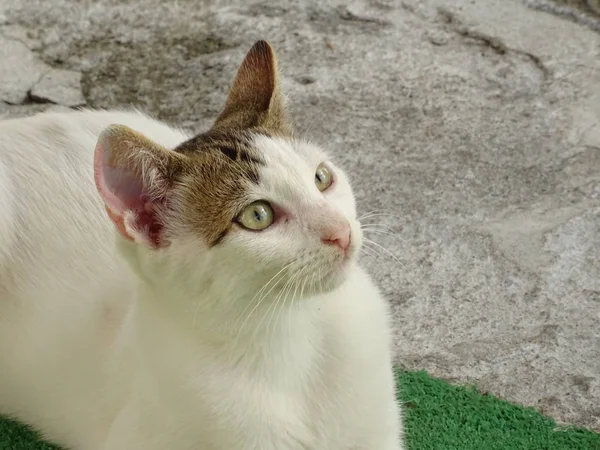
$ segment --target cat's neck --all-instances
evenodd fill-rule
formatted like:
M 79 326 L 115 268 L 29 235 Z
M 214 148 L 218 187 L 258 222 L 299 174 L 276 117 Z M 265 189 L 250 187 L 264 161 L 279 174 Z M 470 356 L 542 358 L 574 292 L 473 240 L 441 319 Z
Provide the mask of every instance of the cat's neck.
M 133 316 L 136 327 L 146 341 L 151 336 L 163 335 L 178 340 L 187 340 L 225 349 L 235 352 L 241 349 L 245 352 L 250 348 L 264 349 L 273 346 L 282 346 L 297 339 L 305 339 L 307 331 L 319 321 L 319 305 L 327 296 L 316 296 L 292 299 L 276 293 L 269 295 L 257 302 L 252 292 L 237 295 L 214 284 L 208 285 L 202 298 L 195 298 L 173 289 L 167 294 L 143 282 L 139 282 Z
M 217 360 L 222 368 L 236 368 L 263 379 L 270 379 L 276 385 L 283 383 L 296 383 L 298 373 L 308 373 L 319 358 L 324 341 L 322 321 L 313 299 L 305 299 L 304 304 L 297 304 L 293 307 L 279 305 L 255 311 L 243 324 L 244 319 L 200 316 L 194 318 L 193 311 L 186 315 L 173 311 L 172 302 L 180 303 L 183 299 L 165 298 L 141 283 L 132 311 L 127 334 L 128 350 L 123 353 L 125 358 L 140 362 L 134 366 L 146 376 L 156 377 L 159 382 L 183 384 L 192 382 L 209 364 L 213 365 Z M 243 318 L 248 316 L 249 311 L 239 317 Z

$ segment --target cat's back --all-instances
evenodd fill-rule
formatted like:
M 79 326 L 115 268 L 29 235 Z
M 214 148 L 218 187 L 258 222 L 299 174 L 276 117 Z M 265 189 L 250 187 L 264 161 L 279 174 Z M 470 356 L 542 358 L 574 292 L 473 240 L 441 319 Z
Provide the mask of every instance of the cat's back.
M 89 386 L 103 386 L 103 370 L 110 348 L 128 308 L 132 290 L 132 280 L 129 271 L 116 252 L 114 229 L 107 217 L 94 183 L 93 156 L 99 134 L 111 124 L 123 124 L 155 139 L 166 147 L 174 147 L 188 137 L 184 133 L 138 113 L 85 111 L 62 114 L 44 114 L 28 118 L 0 121 L 0 399 L 0 414 L 30 414 L 23 418 L 50 431 L 57 417 L 73 415 L 68 405 L 102 404 L 103 399 L 94 397 L 95 391 Z M 79 429 L 93 433 L 102 417 L 90 416 L 78 424 Z M 79 392 L 77 401 L 67 396 L 70 391 Z
M 91 280 L 90 269 L 96 273 L 99 260 L 110 265 L 114 256 L 114 234 L 112 226 L 107 219 L 93 181 L 93 154 L 99 134 L 111 124 L 122 124 L 143 133 L 168 147 L 174 147 L 188 137 L 183 132 L 136 112 L 106 111 L 82 111 L 78 112 L 42 114 L 27 118 L 0 121 L 0 292 L 10 290 L 10 284 L 23 284 L 26 279 L 43 278 L 46 273 L 58 283 L 62 281 L 57 275 L 62 270 L 69 270 L 72 277 Z M 39 280 L 41 285 L 48 280 Z
M 168 148 L 176 146 L 189 136 L 181 130 L 169 126 L 137 111 L 99 111 L 85 110 L 62 113 L 44 113 L 29 117 L 5 120 L 0 121 L 0 175 L 0 188 L 7 189 L 6 177 L 10 178 L 13 184 L 17 183 L 20 190 L 39 190 L 40 186 L 58 186 L 66 194 L 69 187 L 67 183 L 72 180 L 93 187 L 93 153 L 100 133 L 112 124 L 122 124 L 140 132 Z

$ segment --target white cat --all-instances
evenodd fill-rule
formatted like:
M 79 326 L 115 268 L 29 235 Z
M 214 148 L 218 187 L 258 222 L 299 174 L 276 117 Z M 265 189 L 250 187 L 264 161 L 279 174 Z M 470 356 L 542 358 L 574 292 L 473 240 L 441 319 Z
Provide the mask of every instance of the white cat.
M 404 447 L 391 363 L 388 306 L 356 261 L 362 238 L 348 177 L 318 148 L 294 137 L 285 115 L 273 50 L 262 40 L 253 46 L 238 71 L 223 112 L 210 132 L 194 137 L 135 112 L 81 112 L 50 114 L 0 122 L 0 414 L 12 416 L 40 430 L 44 437 L 65 447 L 80 450 L 398 450 Z

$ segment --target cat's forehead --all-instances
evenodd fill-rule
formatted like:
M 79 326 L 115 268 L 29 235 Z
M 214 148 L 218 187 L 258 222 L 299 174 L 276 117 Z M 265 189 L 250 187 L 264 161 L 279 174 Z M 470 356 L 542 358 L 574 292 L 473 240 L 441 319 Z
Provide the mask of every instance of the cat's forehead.
M 260 185 L 264 180 L 265 174 L 276 172 L 284 173 L 281 169 L 290 169 L 294 171 L 301 171 L 304 167 L 324 158 L 323 152 L 318 148 L 291 136 L 275 134 L 265 130 L 255 129 L 250 131 L 212 132 L 201 134 L 179 145 L 173 151 L 186 155 L 191 166 L 196 169 L 201 169 L 205 177 L 213 177 L 225 180 L 230 179 L 250 180 L 256 185 Z
M 250 164 L 264 164 L 265 162 L 253 144 L 254 133 L 238 131 L 225 132 L 221 131 L 217 132 L 209 132 L 198 135 L 179 145 L 174 151 L 188 156 L 193 163 L 198 164 L 208 164 L 212 162 L 233 166 L 239 166 L 245 163 Z
M 262 134 L 257 134 L 253 136 L 252 145 L 259 153 L 265 162 L 265 166 L 273 168 L 277 168 L 288 167 L 294 169 L 302 169 L 306 166 L 312 166 L 317 161 L 321 161 L 327 158 L 324 152 L 318 147 L 300 139 L 289 137 L 285 137 L 274 135 L 269 136 Z

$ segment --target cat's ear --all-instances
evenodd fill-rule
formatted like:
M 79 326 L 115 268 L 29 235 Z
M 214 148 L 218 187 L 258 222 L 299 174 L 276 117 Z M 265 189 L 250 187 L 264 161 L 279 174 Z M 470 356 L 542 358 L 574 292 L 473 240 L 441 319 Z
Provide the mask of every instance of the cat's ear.
M 224 109 L 215 122 L 213 129 L 231 128 L 236 129 L 249 129 L 257 126 L 277 132 L 291 133 L 291 127 L 286 117 L 284 98 L 280 90 L 276 56 L 271 46 L 265 41 L 258 41 L 250 49 L 238 70 L 233 83 L 229 91 L 227 100 Z
M 94 160 L 94 176 L 97 189 L 104 202 L 107 213 L 119 232 L 125 239 L 144 244 L 151 248 L 159 248 L 167 245 L 164 235 L 164 215 L 166 202 L 174 176 L 177 172 L 182 156 L 164 148 L 126 126 L 112 125 L 101 133 L 96 146 Z

